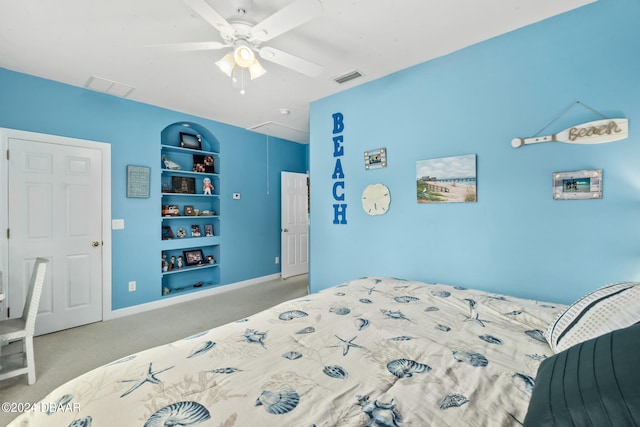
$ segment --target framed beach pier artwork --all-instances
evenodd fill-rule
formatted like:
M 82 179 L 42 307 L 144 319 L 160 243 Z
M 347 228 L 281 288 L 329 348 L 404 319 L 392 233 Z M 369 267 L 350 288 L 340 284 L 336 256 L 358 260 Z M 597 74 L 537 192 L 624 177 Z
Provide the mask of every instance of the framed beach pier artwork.
M 476 157 L 475 153 L 467 155 L 416 161 L 416 177 L 417 203 L 428 203 L 477 202 Z

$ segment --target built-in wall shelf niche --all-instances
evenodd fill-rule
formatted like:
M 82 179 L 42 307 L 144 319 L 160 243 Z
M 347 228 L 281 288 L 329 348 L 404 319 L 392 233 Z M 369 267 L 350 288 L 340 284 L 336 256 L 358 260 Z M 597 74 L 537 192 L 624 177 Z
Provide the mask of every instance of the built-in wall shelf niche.
M 160 180 L 161 204 L 160 208 L 161 220 L 160 237 L 162 241 L 161 265 L 162 271 L 161 295 L 166 297 L 187 292 L 193 292 L 220 285 L 220 143 L 207 129 L 195 123 L 175 123 L 166 127 L 161 133 L 161 175 Z

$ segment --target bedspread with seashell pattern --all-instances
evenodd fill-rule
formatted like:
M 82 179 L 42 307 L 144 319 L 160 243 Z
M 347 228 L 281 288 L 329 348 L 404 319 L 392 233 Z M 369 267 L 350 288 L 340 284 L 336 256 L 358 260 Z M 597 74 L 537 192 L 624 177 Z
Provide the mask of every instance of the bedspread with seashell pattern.
M 247 318 L 117 360 L 67 382 L 44 399 L 52 410 L 23 414 L 9 426 L 177 426 L 218 427 L 299 426 L 303 427 L 354 426 L 398 427 L 403 426 L 520 426 L 524 420 L 539 362 L 552 353 L 543 337 L 543 330 L 565 306 L 445 285 L 381 277 L 365 277 L 281 304 Z

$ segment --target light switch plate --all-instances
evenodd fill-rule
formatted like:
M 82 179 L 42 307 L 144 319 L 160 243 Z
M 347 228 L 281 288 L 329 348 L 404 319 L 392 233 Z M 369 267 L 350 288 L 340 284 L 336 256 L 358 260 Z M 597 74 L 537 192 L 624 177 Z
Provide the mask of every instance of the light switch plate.
M 124 219 L 113 219 L 112 222 L 112 229 L 114 230 L 123 229 L 125 228 L 124 223 Z

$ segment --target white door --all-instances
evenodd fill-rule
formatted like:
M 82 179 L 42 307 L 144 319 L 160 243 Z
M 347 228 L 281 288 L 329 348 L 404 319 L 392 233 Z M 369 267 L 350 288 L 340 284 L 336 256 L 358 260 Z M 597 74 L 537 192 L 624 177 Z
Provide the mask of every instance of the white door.
M 308 220 L 308 174 L 281 172 L 281 276 L 285 278 L 301 274 L 308 273 L 309 264 L 308 253 L 308 237 L 309 233 Z
M 102 319 L 102 173 L 102 151 L 98 149 L 52 143 L 42 141 L 9 137 L 8 142 L 9 155 L 8 170 L 8 274 L 9 294 L 8 303 L 11 319 L 21 316 L 33 261 L 37 256 L 50 259 L 39 308 L 38 319 L 36 323 L 36 334 L 42 334 L 90 323 Z

